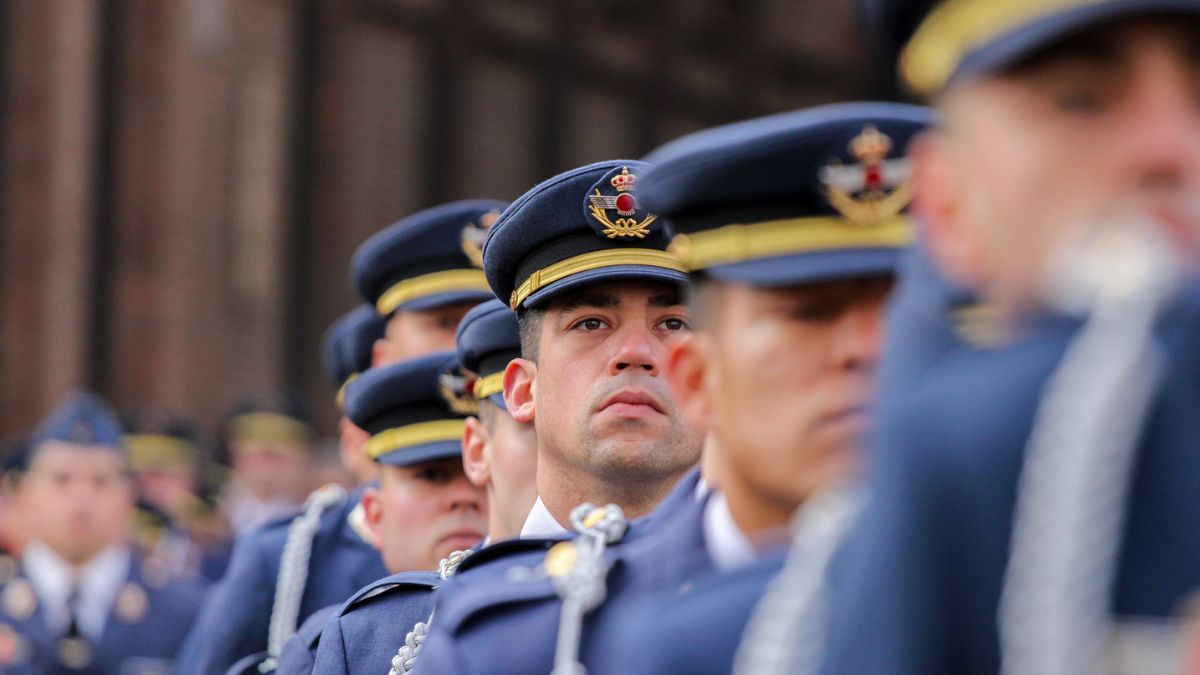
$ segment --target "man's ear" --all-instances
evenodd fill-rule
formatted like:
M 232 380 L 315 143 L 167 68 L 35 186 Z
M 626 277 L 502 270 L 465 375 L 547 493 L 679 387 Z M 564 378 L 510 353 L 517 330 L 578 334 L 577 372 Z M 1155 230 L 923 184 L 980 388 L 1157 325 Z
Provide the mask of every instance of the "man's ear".
M 378 542 L 382 540 L 381 534 L 383 509 L 381 489 L 374 486 L 369 486 L 363 491 L 362 502 L 364 517 L 364 522 L 374 541 Z
M 469 481 L 477 487 L 486 487 L 490 481 L 490 459 L 487 451 L 490 440 L 486 426 L 476 417 L 467 417 L 462 444 L 462 456 L 464 471 Z M 485 401 L 482 405 L 489 405 Z
M 532 361 L 522 358 L 518 358 L 511 361 L 506 368 L 504 376 L 504 397 L 507 410 L 514 420 L 523 423 L 533 423 L 535 418 L 535 385 L 537 370 L 537 365 Z
M 921 239 L 938 269 L 950 279 L 968 288 L 978 288 L 983 284 L 982 262 L 972 241 L 960 202 L 963 198 L 953 160 L 951 142 L 943 132 L 931 131 L 921 134 L 911 142 L 909 153 L 916 189 L 912 209 L 921 228 Z
M 387 354 L 387 344 L 385 338 L 378 338 L 372 345 L 371 367 L 377 367 L 383 364 Z
M 667 382 L 671 386 L 678 405 L 688 421 L 694 427 L 707 430 L 710 412 L 710 403 L 706 387 L 706 378 L 711 376 L 707 355 L 710 339 L 705 335 L 692 333 L 674 341 L 667 347 L 665 375 Z

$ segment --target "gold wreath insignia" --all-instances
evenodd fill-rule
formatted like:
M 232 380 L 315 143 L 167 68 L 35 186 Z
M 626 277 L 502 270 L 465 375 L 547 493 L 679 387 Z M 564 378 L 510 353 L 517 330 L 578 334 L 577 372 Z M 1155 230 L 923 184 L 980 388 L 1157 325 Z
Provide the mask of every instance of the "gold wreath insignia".
M 605 211 L 594 203 L 588 206 L 590 214 L 606 227 L 602 233 L 609 239 L 630 237 L 644 239 L 649 233 L 649 227 L 658 217 L 653 214 L 649 214 L 640 222 L 633 218 L 619 218 L 614 222 L 607 215 Z M 599 189 L 595 194 L 600 195 Z

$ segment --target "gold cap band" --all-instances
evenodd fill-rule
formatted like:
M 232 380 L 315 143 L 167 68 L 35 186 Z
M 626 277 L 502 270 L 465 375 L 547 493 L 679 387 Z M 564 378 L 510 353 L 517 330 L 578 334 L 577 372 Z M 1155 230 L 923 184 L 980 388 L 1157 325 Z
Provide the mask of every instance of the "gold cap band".
M 675 257 L 662 250 L 642 248 L 622 248 L 618 249 L 607 249 L 581 254 L 553 264 L 534 272 L 515 289 L 510 298 L 510 308 L 515 310 L 532 294 L 548 285 L 579 273 L 609 267 L 633 265 L 656 267 L 679 272 L 686 271 Z
M 132 434 L 125 437 L 126 456 L 130 465 L 134 470 L 185 467 L 192 467 L 198 458 L 199 451 L 193 443 L 183 439 L 163 434 Z
M 691 272 L 718 265 L 731 264 L 791 254 L 854 248 L 899 248 L 909 243 L 914 232 L 909 218 L 902 216 L 896 216 L 877 225 L 855 225 L 835 217 L 811 217 L 788 219 L 750 224 L 732 224 L 710 230 L 675 236 L 668 250 Z
M 966 56 L 1001 35 L 1022 26 L 1067 10 L 1100 4 L 1108 0 L 946 0 L 929 13 L 907 44 L 901 55 L 899 67 L 904 80 L 915 92 L 925 95 L 933 94 L 945 86 Z
M 345 411 L 345 401 L 348 388 L 362 373 L 352 373 L 345 381 L 338 390 L 335 396 L 335 401 L 339 410 Z
M 388 316 L 404 303 L 439 293 L 458 291 L 477 291 L 490 292 L 484 273 L 477 269 L 455 269 L 431 273 L 410 278 L 399 281 L 381 295 L 375 306 L 382 316 Z
M 505 371 L 501 371 L 487 376 L 478 378 L 473 385 L 473 393 L 476 399 L 482 400 L 494 394 L 501 393 L 503 389 Z
M 433 442 L 461 440 L 465 427 L 465 419 L 447 419 L 419 423 L 388 429 L 372 436 L 365 445 L 366 454 L 375 461 L 383 455 L 410 447 Z
M 308 424 L 279 413 L 258 412 L 240 415 L 232 419 L 226 427 L 227 436 L 233 440 L 244 440 L 305 445 L 311 441 L 315 434 L 313 429 Z

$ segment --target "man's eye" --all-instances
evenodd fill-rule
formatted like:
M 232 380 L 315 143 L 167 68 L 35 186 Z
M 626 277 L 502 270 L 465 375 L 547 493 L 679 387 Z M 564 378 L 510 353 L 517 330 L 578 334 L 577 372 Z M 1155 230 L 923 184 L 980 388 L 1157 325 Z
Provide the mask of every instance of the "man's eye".
M 1102 111 L 1104 107 L 1104 97 L 1097 92 L 1088 90 L 1067 90 L 1054 94 L 1054 105 L 1060 110 L 1067 113 L 1088 115 L 1097 113 Z
M 837 318 L 843 313 L 845 306 L 840 303 L 826 302 L 814 303 L 799 304 L 789 313 L 792 319 L 804 322 L 821 323 L 832 321 Z
M 449 472 L 443 469 L 424 469 L 418 473 L 418 478 L 424 482 L 438 483 L 438 484 L 447 482 L 449 478 Z
M 596 318 L 586 318 L 575 323 L 572 327 L 573 329 L 582 330 L 586 332 L 591 332 L 600 330 L 607 327 L 607 323 L 600 319 Z
M 677 331 L 690 330 L 690 324 L 682 318 L 669 318 L 660 322 L 659 326 L 668 331 Z

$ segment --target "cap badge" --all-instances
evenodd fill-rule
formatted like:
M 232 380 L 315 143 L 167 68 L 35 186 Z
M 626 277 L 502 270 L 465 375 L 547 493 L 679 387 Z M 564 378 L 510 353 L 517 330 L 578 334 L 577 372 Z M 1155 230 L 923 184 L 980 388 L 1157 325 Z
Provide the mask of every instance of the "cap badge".
M 479 411 L 478 402 L 474 397 L 472 392 L 474 383 L 469 377 L 452 372 L 447 372 L 439 374 L 439 393 L 453 412 L 460 415 L 477 415 Z
M 588 211 L 605 229 L 600 233 L 610 239 L 619 238 L 633 238 L 644 239 L 650 232 L 649 226 L 657 219 L 657 215 L 647 214 L 640 222 L 635 216 L 639 204 L 633 193 L 637 179 L 636 175 L 629 173 L 628 168 L 624 166 L 620 173 L 612 177 L 609 182 L 617 194 L 603 194 L 598 187 L 594 194 L 589 196 L 590 203 Z M 615 221 L 610 218 L 607 212 L 615 209 L 618 215 Z
M 847 150 L 858 163 L 844 164 L 838 161 L 823 167 L 818 174 L 828 203 L 852 224 L 860 226 L 874 226 L 882 224 L 896 216 L 907 207 L 913 196 L 911 174 L 906 160 L 902 158 L 886 159 L 893 148 L 892 140 L 869 123 L 849 142 Z
M 498 220 L 500 213 L 494 210 L 481 215 L 477 222 L 468 223 L 462 230 L 461 239 L 462 250 L 472 264 L 479 269 L 483 269 L 483 254 L 482 250 L 491 227 Z

